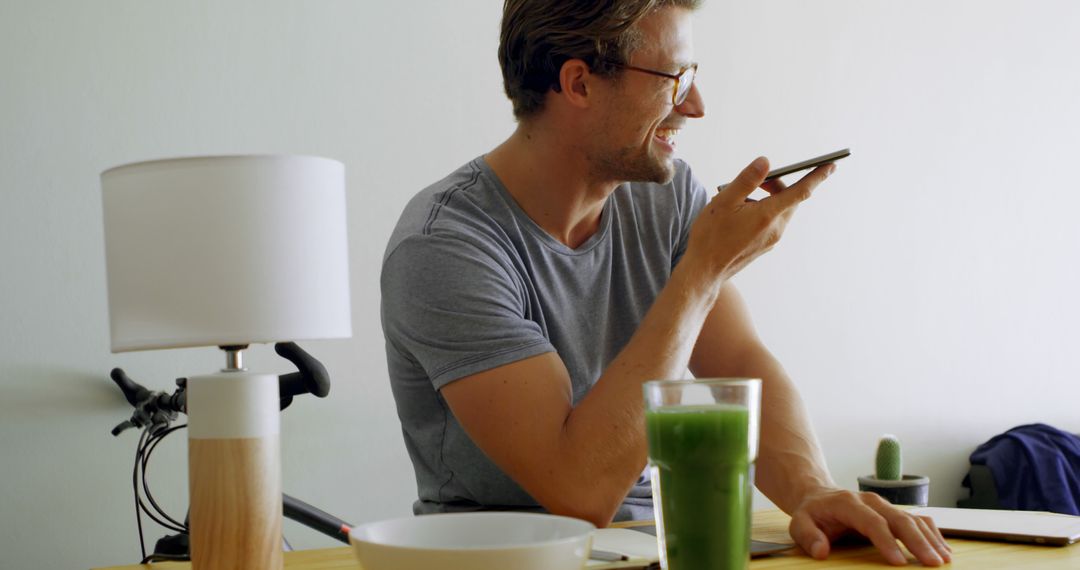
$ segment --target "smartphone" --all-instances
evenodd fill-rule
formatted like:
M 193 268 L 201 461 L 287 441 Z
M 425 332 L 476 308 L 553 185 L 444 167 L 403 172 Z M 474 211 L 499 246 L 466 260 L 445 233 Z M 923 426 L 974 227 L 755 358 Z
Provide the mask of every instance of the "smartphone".
M 850 149 L 843 149 L 834 152 L 776 169 L 769 172 L 765 179 L 767 181 L 793 173 L 814 168 L 819 166 L 837 161 L 850 155 Z

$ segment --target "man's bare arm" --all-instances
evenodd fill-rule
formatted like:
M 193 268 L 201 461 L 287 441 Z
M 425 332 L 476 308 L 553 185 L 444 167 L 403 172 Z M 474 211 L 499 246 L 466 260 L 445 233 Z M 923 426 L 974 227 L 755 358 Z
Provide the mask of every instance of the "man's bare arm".
M 858 532 L 869 539 L 893 565 L 904 565 L 907 559 L 896 545 L 897 538 L 925 565 L 937 566 L 951 559 L 950 549 L 930 519 L 900 511 L 873 493 L 855 493 L 837 488 L 828 473 L 804 406 L 795 387 L 779 363 L 759 340 L 745 306 L 733 285 L 727 282 L 721 290 L 715 307 L 704 326 L 691 360 L 691 370 L 698 376 L 762 378 L 762 414 L 760 448 L 755 480 L 759 489 L 792 517 L 790 533 L 797 543 L 815 558 L 824 559 L 829 555 L 831 541 L 850 531 Z
M 749 313 L 734 285 L 727 283 L 721 290 L 715 307 L 704 325 L 689 367 L 696 377 L 749 377 L 762 379 L 762 418 L 759 457 L 756 472 L 756 486 L 785 512 L 791 513 L 807 494 L 836 487 L 826 469 L 824 457 L 816 440 L 807 413 L 797 390 L 780 364 L 761 342 L 752 324 Z
M 739 176 L 708 204 L 692 226 L 687 252 L 631 339 L 576 408 L 572 403 L 569 375 L 556 354 L 542 355 L 462 378 L 445 386 L 441 392 L 465 431 L 490 458 L 549 511 L 587 519 L 601 526 L 608 524 L 647 460 L 641 384 L 651 379 L 681 377 L 688 364 L 696 341 L 725 281 L 776 243 L 793 211 L 829 173 L 828 166 L 817 170 L 787 191 L 754 204 L 745 198 L 761 184 L 769 164 L 761 158 L 742 171 Z
M 635 335 L 578 406 L 573 407 L 570 378 L 562 361 L 555 352 L 540 355 L 463 378 L 444 387 L 442 393 L 456 417 L 473 440 L 498 465 L 550 512 L 582 518 L 606 527 L 646 462 L 646 448 L 641 383 L 649 379 L 681 376 L 689 359 L 693 344 L 712 305 L 713 296 L 701 292 L 687 276 L 675 275 L 652 307 Z

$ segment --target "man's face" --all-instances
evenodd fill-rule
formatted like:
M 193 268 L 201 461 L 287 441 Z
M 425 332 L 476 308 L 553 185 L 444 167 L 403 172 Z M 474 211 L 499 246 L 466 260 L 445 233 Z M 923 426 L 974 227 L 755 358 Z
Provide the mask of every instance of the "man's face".
M 695 86 L 685 101 L 676 107 L 671 100 L 675 80 L 625 68 L 620 76 L 611 82 L 611 90 L 607 89 L 591 139 L 589 156 L 593 178 L 603 180 L 669 182 L 674 174 L 675 136 L 688 117 L 701 117 L 705 107 Z M 658 10 L 640 20 L 638 27 L 642 35 L 642 46 L 633 53 L 628 64 L 638 67 L 673 74 L 691 63 L 693 58 L 690 10 L 668 6 Z

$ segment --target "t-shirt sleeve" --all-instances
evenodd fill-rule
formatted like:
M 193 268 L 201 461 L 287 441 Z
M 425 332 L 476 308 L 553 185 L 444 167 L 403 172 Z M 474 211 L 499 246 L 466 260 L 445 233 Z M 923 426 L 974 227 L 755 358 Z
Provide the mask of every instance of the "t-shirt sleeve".
M 672 270 L 677 265 L 687 248 L 690 229 L 694 221 L 707 204 L 709 197 L 705 188 L 693 174 L 689 166 L 684 163 L 680 162 L 673 181 L 674 193 L 676 199 L 677 219 L 679 226 L 678 238 L 672 249 Z
M 525 287 L 506 266 L 509 262 L 497 252 L 490 252 L 460 238 L 427 234 L 407 237 L 384 262 L 381 280 L 383 328 L 387 341 L 422 367 L 436 389 L 465 376 L 554 350 L 538 324 L 526 317 Z

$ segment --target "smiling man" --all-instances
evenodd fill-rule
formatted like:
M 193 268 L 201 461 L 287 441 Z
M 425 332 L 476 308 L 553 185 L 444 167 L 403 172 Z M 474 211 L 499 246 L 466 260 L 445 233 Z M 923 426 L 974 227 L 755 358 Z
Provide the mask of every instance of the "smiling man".
M 507 141 L 419 193 L 406 207 L 387 247 L 382 274 L 382 314 L 391 383 L 418 486 L 417 513 L 491 509 L 534 509 L 583 518 L 603 527 L 613 520 L 652 518 L 653 502 L 647 472 L 642 383 L 650 379 L 680 377 L 687 368 L 700 377 L 755 377 L 763 379 L 762 426 L 756 485 L 792 518 L 791 536 L 815 558 L 827 557 L 831 541 L 853 530 L 869 538 L 892 564 L 906 563 L 897 538 L 926 565 L 940 565 L 950 553 L 931 521 L 906 514 L 876 496 L 838 490 L 828 474 L 798 393 L 779 363 L 761 343 L 730 278 L 778 241 L 790 216 L 835 167 L 820 167 L 789 188 L 778 181 L 763 183 L 769 162 L 757 158 L 711 200 L 685 163 L 675 158 L 676 135 L 689 119 L 704 117 L 704 99 L 696 87 L 691 31 L 692 0 L 506 0 L 498 55 L 518 126 Z M 759 186 L 771 195 L 757 202 L 747 198 Z

